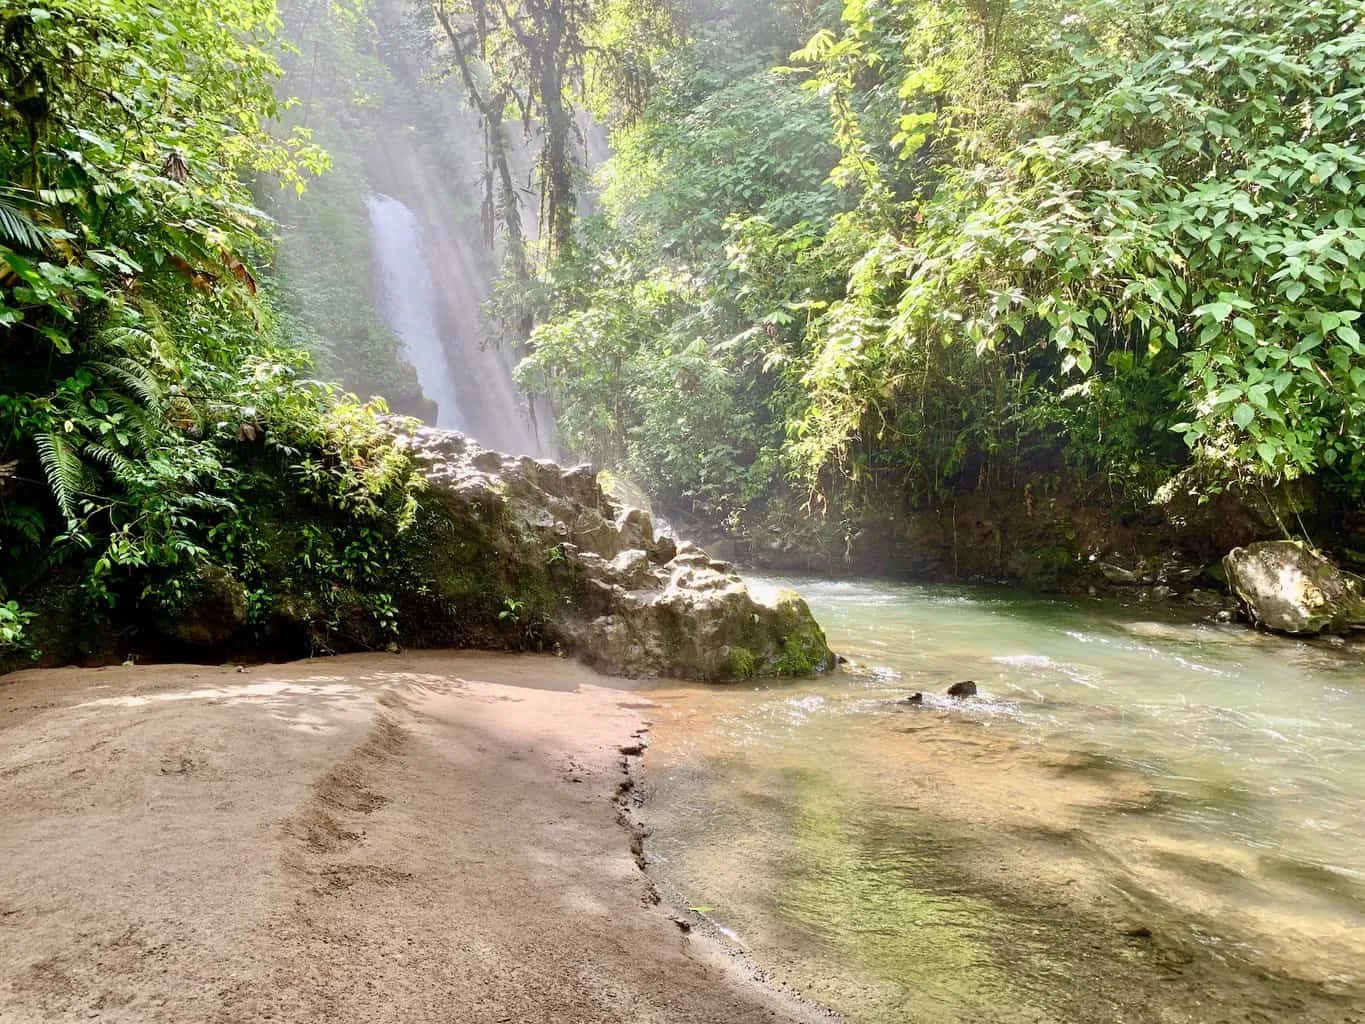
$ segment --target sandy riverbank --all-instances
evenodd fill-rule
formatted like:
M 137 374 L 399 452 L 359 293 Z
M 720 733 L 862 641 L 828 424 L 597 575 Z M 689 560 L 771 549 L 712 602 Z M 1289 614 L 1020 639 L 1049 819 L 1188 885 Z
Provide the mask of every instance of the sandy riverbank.
M 614 801 L 650 709 L 648 700 L 563 660 L 473 654 L 355 657 L 246 670 L 178 666 L 20 673 L 0 683 L 0 1023 L 99 1020 L 113 1022 L 437 1022 L 718 1022 L 802 1021 L 815 1012 L 749 980 L 715 949 L 680 930 L 665 908 L 653 906 Z

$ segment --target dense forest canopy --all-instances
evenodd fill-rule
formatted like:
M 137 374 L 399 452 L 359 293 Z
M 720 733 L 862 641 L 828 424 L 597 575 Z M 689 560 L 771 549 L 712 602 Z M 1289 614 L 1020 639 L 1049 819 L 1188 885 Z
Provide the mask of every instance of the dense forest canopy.
M 1365 120 L 1365 30 L 1358 5 L 1346 2 L 1143 4 L 849 2 L 839 10 L 785 10 L 774 28 L 794 53 L 774 68 L 770 39 L 746 38 L 742 11 L 709 12 L 663 69 L 643 120 L 618 129 L 615 156 L 601 171 L 606 211 L 583 225 L 584 249 L 560 267 L 523 379 L 557 396 L 566 432 L 586 455 L 621 462 L 652 487 L 722 516 L 758 500 L 781 473 L 852 506 L 904 507 L 944 489 L 970 487 L 1008 465 L 1106 475 L 1114 486 L 1144 499 L 1189 466 L 1205 489 L 1314 477 L 1343 501 L 1357 502 L 1365 484 L 1365 355 L 1359 332 L 1365 248 L 1362 124 Z
M 1345 0 L 1051 3 L 1047 0 L 288 0 L 161 0 L 0 0 L 0 331 L 0 645 L 20 645 L 39 593 L 64 580 L 66 615 L 129 609 L 169 615 L 212 567 L 244 580 L 255 617 L 270 614 L 272 579 L 324 580 L 323 595 L 367 584 L 360 614 L 392 621 L 393 540 L 417 514 L 412 467 L 386 442 L 382 402 L 365 404 L 310 374 L 363 382 L 417 413 L 423 404 L 397 342 L 369 305 L 363 166 L 355 136 L 384 148 L 383 103 L 406 99 L 432 205 L 453 220 L 481 220 L 490 265 L 503 268 L 486 310 L 487 340 L 518 352 L 523 386 L 552 400 L 572 453 L 628 472 L 670 510 L 731 523 L 802 505 L 843 521 L 912 512 L 954 493 L 1027 489 L 1039 478 L 1103 486 L 1116 502 L 1143 505 L 1174 486 L 1203 494 L 1310 481 L 1327 508 L 1355 509 L 1365 493 L 1365 139 L 1365 29 L 1359 4 Z M 286 507 L 318 522 L 271 548 L 262 516 Z M 323 625 L 339 621 L 326 596 L 315 611 Z M 590 140 L 602 129 L 611 141 L 604 159 Z M 312 187 L 310 206 L 287 198 Z
M 332 580 L 372 573 L 388 537 L 412 515 L 406 460 L 380 442 L 375 412 L 308 378 L 309 359 L 281 331 L 271 294 L 277 284 L 264 275 L 274 228 L 253 203 L 252 182 L 268 180 L 297 191 L 328 162 L 305 131 L 275 131 L 285 103 L 277 99 L 279 15 L 272 1 L 238 0 L 212 5 L 176 0 L 154 6 L 132 0 L 41 0 L 0 6 L 0 116 L 6 128 L 0 152 L 0 321 L 5 345 L 0 405 L 0 644 L 17 645 L 34 613 L 27 601 L 38 594 L 48 615 L 97 621 L 116 607 L 167 616 L 225 565 L 243 578 L 256 615 L 280 573 Z M 317 506 L 310 534 L 274 561 L 266 559 L 263 523 L 285 501 Z M 374 614 L 385 615 L 385 595 L 373 593 Z

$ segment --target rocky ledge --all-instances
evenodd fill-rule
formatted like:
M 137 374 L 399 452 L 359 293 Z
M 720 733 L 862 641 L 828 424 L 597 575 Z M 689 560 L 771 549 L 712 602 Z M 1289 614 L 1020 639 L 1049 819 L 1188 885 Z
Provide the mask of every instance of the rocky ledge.
M 32 600 L 37 609 L 35 657 L 0 655 L 0 673 L 26 665 L 101 664 L 125 660 L 216 662 L 290 659 L 324 654 L 403 649 L 474 649 L 569 654 L 608 674 L 715 681 L 813 674 L 834 666 L 825 638 L 804 601 L 792 591 L 761 598 L 727 565 L 695 545 L 657 534 L 650 513 L 606 496 L 590 466 L 570 468 L 484 449 L 461 435 L 394 419 L 391 440 L 408 454 L 415 479 L 416 519 L 381 516 L 359 528 L 346 509 L 324 505 L 282 487 L 274 502 L 259 502 L 250 508 L 252 571 L 207 561 L 184 565 L 173 578 L 173 605 L 145 597 L 169 583 L 151 572 L 127 575 L 117 607 L 92 612 L 80 578 L 56 575 Z M 360 544 L 370 561 L 339 572 L 344 545 Z
M 554 463 L 485 450 L 458 433 L 424 428 L 398 438 L 426 478 L 425 515 L 411 559 L 422 582 L 403 602 L 404 641 L 413 646 L 488 646 L 511 637 L 558 648 L 607 673 L 634 677 L 661 676 L 711 681 L 809 674 L 831 668 L 834 660 L 822 632 L 801 596 L 787 590 L 766 601 L 753 593 L 728 563 L 713 559 L 698 546 L 657 535 L 649 512 L 616 503 L 603 492 L 591 467 L 562 468 Z

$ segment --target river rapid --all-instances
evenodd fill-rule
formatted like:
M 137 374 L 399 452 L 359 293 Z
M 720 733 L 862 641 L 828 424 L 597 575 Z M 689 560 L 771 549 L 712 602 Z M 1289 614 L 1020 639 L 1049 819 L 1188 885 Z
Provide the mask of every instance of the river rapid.
M 1012 592 L 861 581 L 759 580 L 757 586 L 794 586 L 804 594 L 851 667 L 815 681 L 717 688 L 661 686 L 646 770 L 644 817 L 652 870 L 671 899 L 753 958 L 774 980 L 860 1022 L 1138 1022 L 1365 1021 L 1365 653 L 1359 647 L 1265 637 L 1240 627 L 1178 624 L 1154 619 L 1151 609 L 1024 598 Z M 976 680 L 982 694 L 969 702 L 941 697 L 948 684 Z M 918 690 L 926 695 L 922 707 L 897 703 Z

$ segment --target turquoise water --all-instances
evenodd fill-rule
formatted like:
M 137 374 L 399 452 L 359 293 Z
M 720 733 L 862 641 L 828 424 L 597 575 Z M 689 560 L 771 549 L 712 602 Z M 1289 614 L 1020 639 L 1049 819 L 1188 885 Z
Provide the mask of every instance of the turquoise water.
M 757 585 L 793 585 L 805 595 L 851 669 L 808 683 L 662 690 L 647 772 L 653 867 L 667 889 L 783 980 L 859 1021 L 1361 1020 L 1365 942 L 1365 658 L 1357 648 L 1268 638 L 1235 626 L 1173 624 L 1140 607 L 1025 599 L 1008 592 L 858 581 L 772 580 Z M 958 702 L 941 695 L 949 684 L 967 678 L 979 684 L 978 699 Z M 921 708 L 895 703 L 916 691 L 926 694 Z

